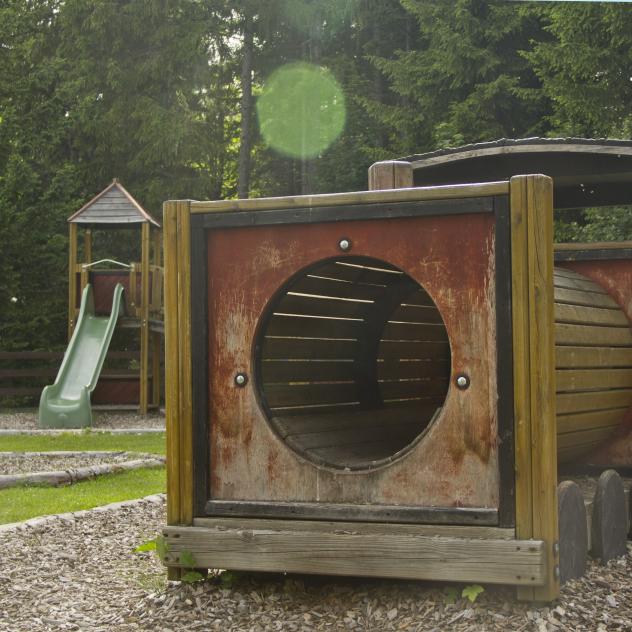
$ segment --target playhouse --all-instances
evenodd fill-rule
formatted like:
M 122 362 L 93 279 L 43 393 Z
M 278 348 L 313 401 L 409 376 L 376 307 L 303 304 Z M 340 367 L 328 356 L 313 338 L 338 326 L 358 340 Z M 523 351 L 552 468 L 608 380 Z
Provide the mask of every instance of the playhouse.
M 553 209 L 562 189 L 582 185 L 552 168 L 581 173 L 569 145 L 553 144 L 526 142 L 512 153 L 522 159 L 498 174 L 478 148 L 374 164 L 369 173 L 370 191 L 310 196 L 209 202 L 179 201 L 165 203 L 165 328 L 167 357 L 168 515 L 166 562 L 174 579 L 192 558 L 199 567 L 515 584 L 523 599 L 550 600 L 558 594 L 560 577 L 571 577 L 577 557 L 586 556 L 586 535 L 558 522 L 558 463 L 596 462 L 631 466 L 628 434 L 632 399 L 632 251 L 630 244 L 558 247 L 554 258 Z M 584 502 L 563 491 L 560 496 L 585 523 Z M 585 145 L 584 154 L 617 156 L 614 150 Z M 615 496 L 616 511 L 627 511 L 624 496 Z M 613 166 L 604 158 L 603 180 Z M 602 485 L 620 485 L 612 476 Z
M 163 333 L 161 242 L 160 225 L 131 195 L 116 178 L 112 183 L 69 218 L 68 307 L 68 328 L 69 344 L 54 384 L 45 388 L 40 399 L 40 425 L 48 427 L 81 427 L 91 425 L 91 411 L 92 403 L 137 408 L 141 415 L 160 404 L 161 345 Z M 109 258 L 93 259 L 93 237 L 97 233 L 132 232 L 140 238 L 140 262 L 121 262 Z M 135 344 L 139 349 L 138 369 L 102 373 L 115 330 L 129 330 L 137 340 Z

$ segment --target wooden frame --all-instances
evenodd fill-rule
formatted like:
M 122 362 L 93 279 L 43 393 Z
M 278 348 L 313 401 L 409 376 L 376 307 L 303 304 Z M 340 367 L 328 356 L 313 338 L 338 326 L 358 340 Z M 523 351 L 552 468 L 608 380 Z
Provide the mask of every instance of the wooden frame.
M 512 300 L 514 379 L 514 395 L 516 458 L 516 537 L 540 539 L 545 542 L 548 563 L 544 587 L 532 590 L 526 589 L 519 594 L 524 599 L 553 600 L 559 592 L 559 576 L 557 536 L 557 455 L 556 450 L 554 337 L 552 180 L 544 176 L 515 176 L 510 182 L 512 249 Z
M 180 551 L 189 550 L 200 567 L 211 565 L 232 568 L 349 574 L 507 583 L 523 586 L 519 594 L 523 599 L 550 600 L 558 594 L 557 549 L 556 463 L 554 405 L 551 180 L 543 176 L 519 176 L 509 182 L 257 200 L 209 202 L 175 201 L 165 203 L 164 231 L 166 355 L 169 359 L 167 378 L 168 524 L 165 533 L 171 551 L 166 560 L 172 579 L 180 575 Z M 496 313 L 499 333 L 513 329 L 513 335 L 499 335 L 499 352 L 513 363 L 513 372 L 505 370 L 505 388 L 512 396 L 499 401 L 499 412 L 506 424 L 499 430 L 499 441 L 510 444 L 498 466 L 508 491 L 499 508 L 500 521 L 509 528 L 494 527 L 423 525 L 421 515 L 414 517 L 418 524 L 387 524 L 378 515 L 377 522 L 330 523 L 314 508 L 309 521 L 277 519 L 204 517 L 208 486 L 208 402 L 205 348 L 206 302 L 200 292 L 205 280 L 204 231 L 216 227 L 337 221 L 363 219 L 367 203 L 374 218 L 417 215 L 426 202 L 439 213 L 444 199 L 454 206 L 467 197 L 475 210 L 479 198 L 498 197 L 496 204 L 508 238 L 496 254 L 499 282 L 507 291 L 506 305 Z M 340 561 L 320 559 L 321 546 L 352 552 Z M 377 559 L 366 565 L 366 547 L 378 547 Z M 293 562 L 281 550 L 291 541 L 295 551 Z M 468 549 L 476 561 L 476 571 L 466 570 Z M 443 571 L 428 561 L 427 555 L 441 557 Z M 542 470 L 531 456 L 536 452 L 545 463 Z M 529 566 L 529 572 L 515 572 L 515 564 Z M 512 471 L 514 467 L 513 436 L 515 440 L 515 500 Z M 404 557 L 419 561 L 401 568 Z M 383 543 L 392 536 L 392 548 Z M 346 537 L 347 528 L 358 536 Z M 345 520 L 343 511 L 335 520 Z

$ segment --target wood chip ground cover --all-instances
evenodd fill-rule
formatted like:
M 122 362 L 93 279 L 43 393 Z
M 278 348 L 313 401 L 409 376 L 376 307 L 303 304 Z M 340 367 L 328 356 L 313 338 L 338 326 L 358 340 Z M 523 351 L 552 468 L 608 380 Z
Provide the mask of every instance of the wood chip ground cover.
M 604 567 L 591 562 L 588 576 L 565 586 L 560 601 L 544 608 L 516 602 L 513 589 L 488 586 L 473 604 L 464 599 L 447 604 L 444 584 L 239 573 L 194 584 L 166 583 L 164 570 L 154 553 L 134 553 L 134 548 L 157 535 L 165 523 L 164 502 L 144 502 L 111 510 L 95 510 L 11 532 L 0 532 L 3 553 L 0 568 L 0 631 L 5 632 L 73 630 L 106 631 L 152 630 L 162 632 L 189 630 L 255 631 L 368 630 L 372 631 L 517 630 L 540 631 L 568 630 L 604 631 L 632 629 L 631 554 Z

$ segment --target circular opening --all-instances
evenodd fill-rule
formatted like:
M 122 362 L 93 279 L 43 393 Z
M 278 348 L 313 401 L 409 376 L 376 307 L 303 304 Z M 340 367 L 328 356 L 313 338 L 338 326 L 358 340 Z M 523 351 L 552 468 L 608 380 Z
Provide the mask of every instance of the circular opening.
M 344 469 L 366 469 L 389 462 L 418 439 L 440 410 L 448 391 L 450 372 L 450 348 L 446 329 L 438 309 L 426 291 L 408 275 L 388 263 L 373 258 L 351 256 L 320 262 L 294 276 L 280 290 L 265 310 L 256 340 L 256 371 L 258 392 L 270 424 L 288 446 L 313 463 Z

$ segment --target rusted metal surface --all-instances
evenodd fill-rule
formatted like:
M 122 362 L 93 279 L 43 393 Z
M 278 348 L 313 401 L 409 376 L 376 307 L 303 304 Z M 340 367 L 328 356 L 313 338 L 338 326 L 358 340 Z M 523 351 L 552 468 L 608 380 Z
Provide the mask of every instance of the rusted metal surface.
M 632 325 L 632 260 L 593 260 L 591 261 L 569 261 L 559 265 L 564 268 L 576 271 L 593 280 L 607 291 L 619 305 Z M 622 417 L 620 426 L 606 443 L 582 458 L 583 463 L 607 466 L 632 466 L 632 407 Z
M 497 507 L 499 495 L 496 402 L 496 354 L 493 215 L 487 214 L 421 218 L 213 230 L 209 232 L 209 412 L 210 420 L 211 498 L 227 500 L 262 500 L 392 504 L 428 506 Z M 465 372 L 472 380 L 467 391 L 450 386 L 442 411 L 421 440 L 400 459 L 370 472 L 347 472 L 316 466 L 289 449 L 273 431 L 259 405 L 253 362 L 257 325 L 270 299 L 289 278 L 308 265 L 341 254 L 338 245 L 342 236 L 352 239 L 352 254 L 380 259 L 404 271 L 427 290 L 442 314 L 451 344 L 452 376 Z M 244 371 L 250 378 L 246 387 L 235 387 L 234 376 Z

